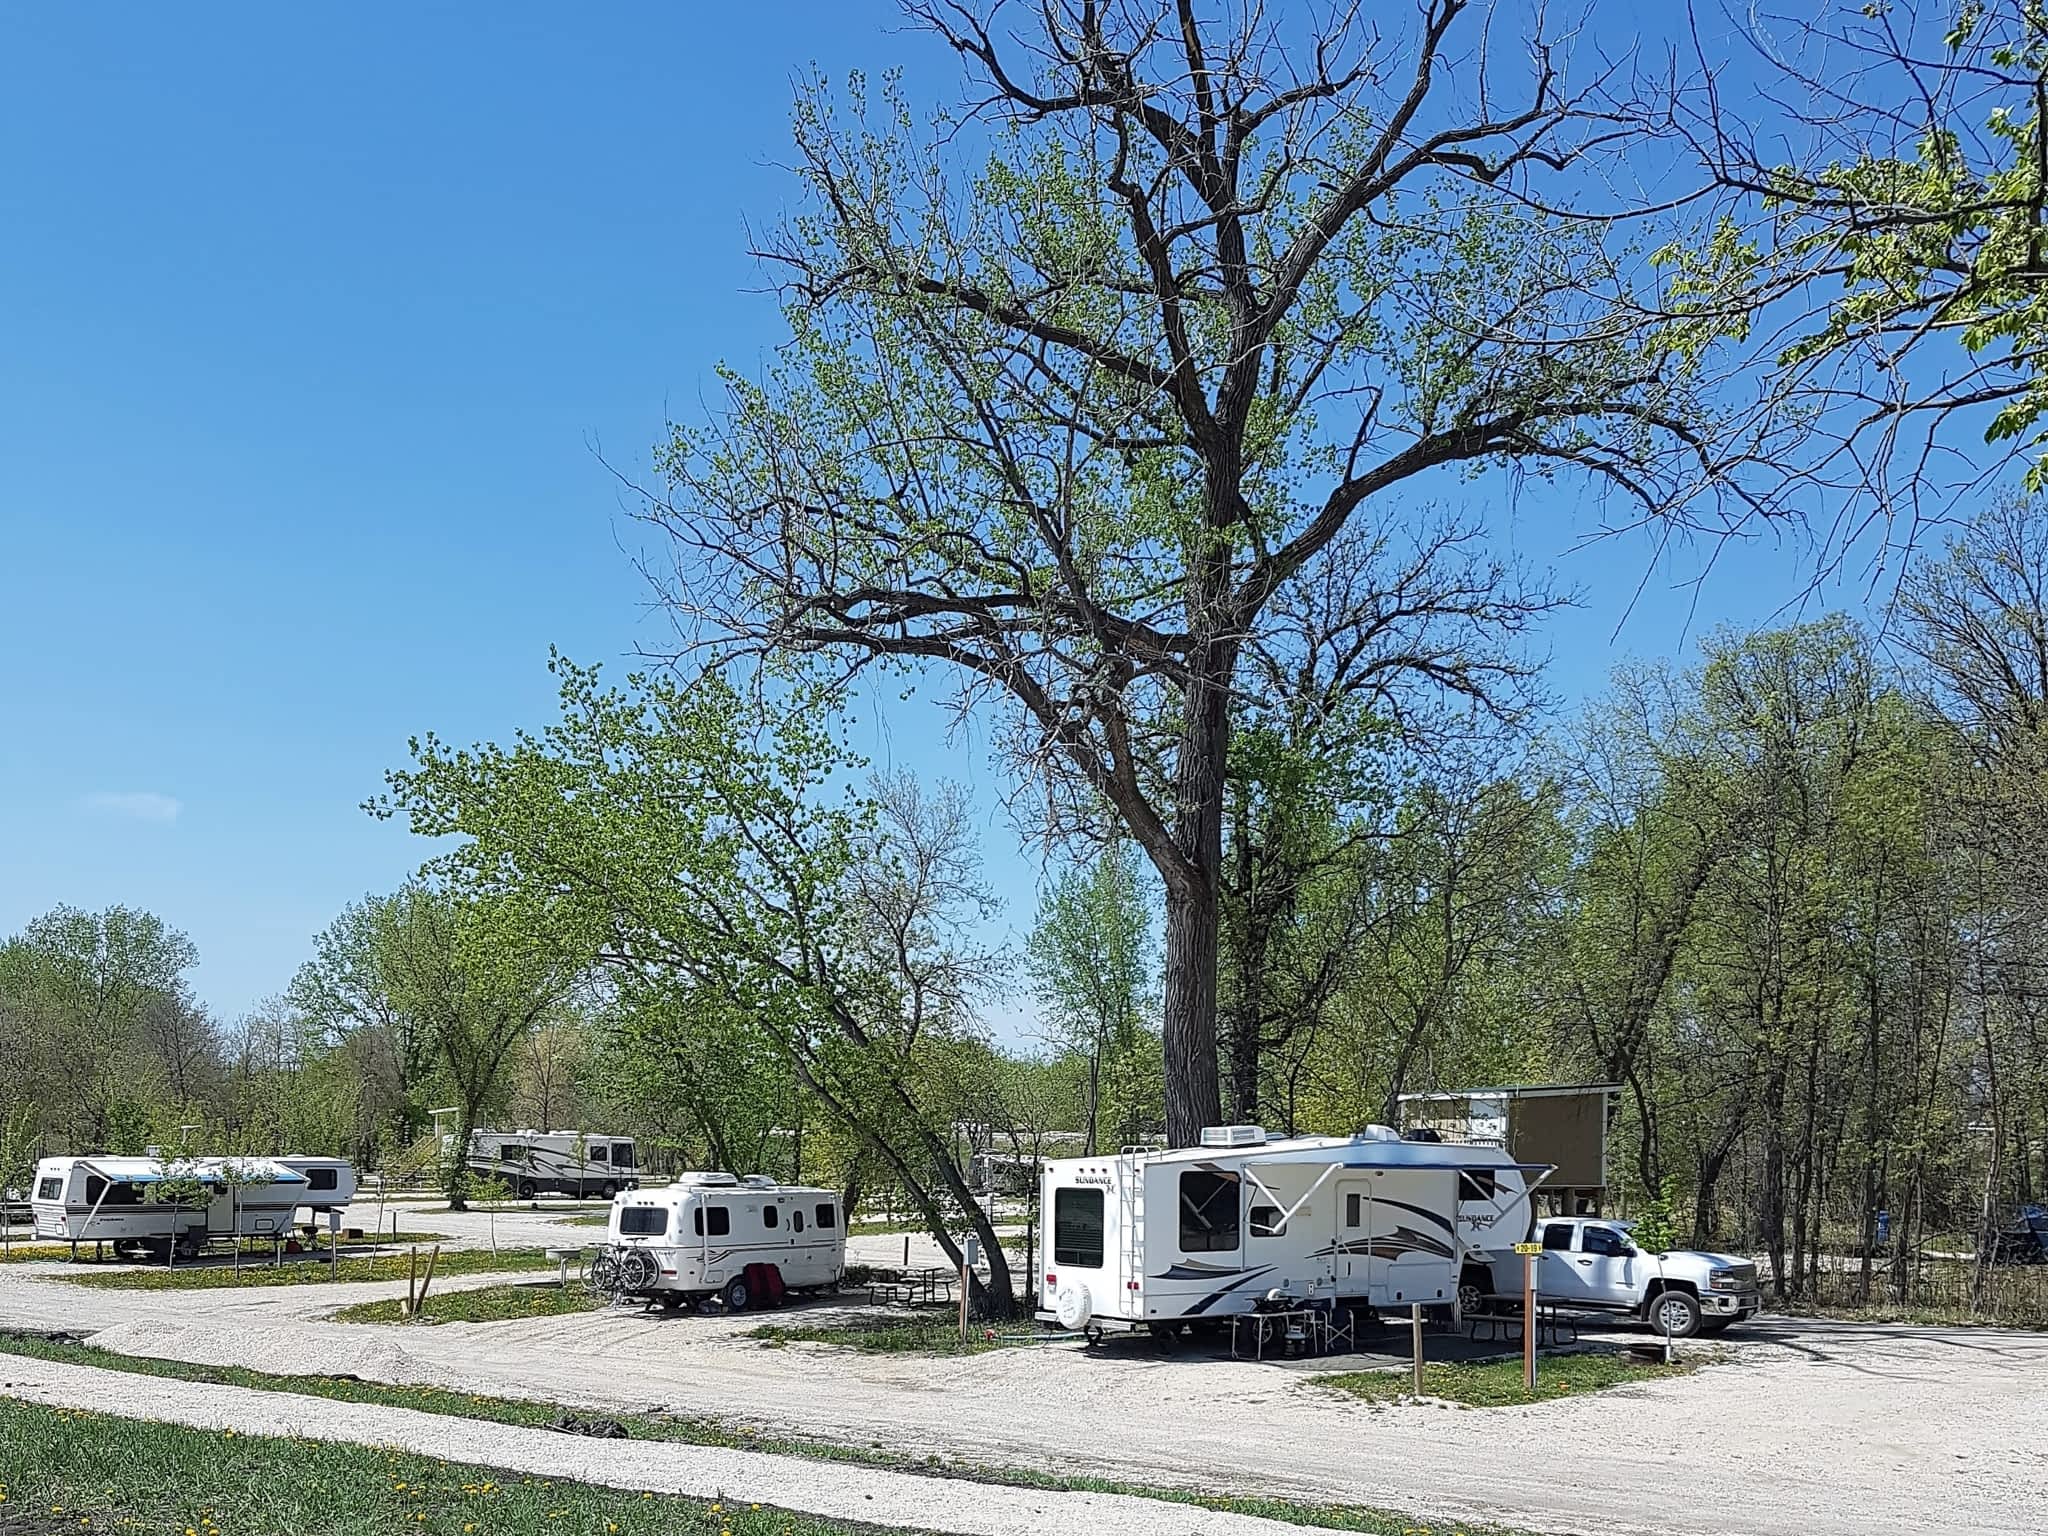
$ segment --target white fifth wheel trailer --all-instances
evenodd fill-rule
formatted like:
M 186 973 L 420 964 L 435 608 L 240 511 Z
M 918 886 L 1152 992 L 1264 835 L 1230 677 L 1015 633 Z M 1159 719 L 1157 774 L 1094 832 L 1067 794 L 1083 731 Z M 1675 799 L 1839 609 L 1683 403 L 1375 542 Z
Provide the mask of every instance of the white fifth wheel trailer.
M 750 1299 L 744 1271 L 749 1264 L 774 1264 L 786 1288 L 796 1290 L 832 1286 L 842 1277 L 845 1265 L 845 1233 L 839 1195 L 833 1190 L 781 1185 L 761 1175 L 738 1177 L 729 1173 L 687 1172 L 664 1189 L 622 1192 L 615 1198 L 608 1227 L 606 1258 L 619 1266 L 618 1290 L 677 1307 L 688 1301 L 721 1296 L 729 1310 L 742 1310 Z
M 1070 1329 L 1170 1331 L 1248 1311 L 1270 1290 L 1366 1310 L 1459 1304 L 1461 1289 L 1484 1275 L 1488 1254 L 1525 1238 L 1530 1222 L 1529 1189 L 1545 1165 L 1517 1164 L 1496 1148 L 1404 1139 L 1388 1127 L 1372 1126 L 1353 1136 L 1270 1140 L 1259 1126 L 1205 1128 L 1200 1147 L 1048 1161 L 1042 1175 L 1041 1208 L 1049 1239 L 1040 1277 L 1038 1319 Z
M 277 1236 L 289 1231 L 299 1211 L 337 1210 L 346 1205 L 357 1187 L 353 1167 L 343 1159 L 310 1156 L 165 1158 L 103 1155 L 47 1158 L 38 1162 L 31 1204 L 37 1237 L 68 1242 L 105 1242 L 121 1248 L 164 1250 L 167 1245 L 190 1257 L 216 1238 Z M 149 1200 L 149 1190 L 168 1181 L 194 1182 L 206 1191 L 203 1199 L 174 1205 Z

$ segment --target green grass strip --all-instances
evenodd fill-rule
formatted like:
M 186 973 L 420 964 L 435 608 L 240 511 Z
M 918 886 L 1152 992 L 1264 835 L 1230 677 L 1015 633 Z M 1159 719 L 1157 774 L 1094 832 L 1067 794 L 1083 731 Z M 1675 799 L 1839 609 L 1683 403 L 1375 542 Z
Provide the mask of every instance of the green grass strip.
M 607 1303 L 604 1297 L 593 1294 L 580 1285 L 562 1286 L 552 1280 L 442 1292 L 431 1292 L 422 1306 L 417 1320 L 423 1323 L 464 1322 L 496 1322 L 571 1314 L 598 1310 Z M 331 1320 L 354 1323 L 404 1323 L 398 1298 L 353 1304 L 334 1313 Z
M 256 1437 L 0 1400 L 0 1531 L 129 1533 L 133 1536 L 238 1536 L 244 1533 L 320 1532 L 324 1536 L 387 1536 L 400 1531 L 427 1536 L 865 1536 L 878 1530 L 725 1499 L 701 1500 L 501 1472 L 406 1453 L 314 1440 Z
M 1030 1468 L 997 1468 L 930 1455 L 920 1457 L 881 1448 L 802 1439 L 717 1419 L 606 1412 L 633 1439 L 738 1449 L 1006 1486 L 1125 1495 L 1259 1517 L 1315 1529 L 1368 1533 L 1372 1536 L 1406 1536 L 1427 1524 L 1437 1536 L 1519 1536 L 1506 1528 L 1427 1521 L 1364 1506 L 1213 1494 L 1083 1475 L 1049 1473 Z M 277 1375 L 236 1367 L 202 1365 L 105 1351 L 80 1343 L 0 1333 L 0 1352 L 157 1377 L 382 1405 L 532 1428 L 546 1427 L 565 1412 L 557 1404 L 469 1393 L 427 1385 L 394 1385 L 319 1375 Z
M 745 1336 L 775 1347 L 797 1342 L 829 1344 L 871 1354 L 949 1354 L 976 1353 L 999 1346 L 985 1338 L 985 1329 L 971 1326 L 966 1344 L 961 1343 L 957 1314 L 908 1318 L 887 1314 L 861 1315 L 825 1323 L 765 1324 L 746 1331 Z
M 1423 1397 L 1479 1408 L 1523 1405 L 1589 1393 L 1618 1386 L 1686 1374 L 1707 1362 L 1695 1345 L 1672 1366 L 1636 1361 L 1619 1352 L 1601 1351 L 1544 1356 L 1539 1363 L 1537 1388 L 1532 1396 L 1525 1388 L 1524 1368 L 1520 1359 L 1471 1364 L 1425 1364 Z M 1395 1402 L 1414 1398 L 1411 1372 L 1403 1370 L 1321 1375 L 1310 1378 L 1314 1384 L 1373 1402 Z
M 65 1274 L 59 1277 L 72 1284 L 101 1289 L 160 1291 L 401 1280 L 412 1271 L 409 1254 L 389 1254 L 357 1258 L 344 1254 L 336 1265 L 325 1258 L 292 1260 L 277 1268 L 245 1264 L 239 1271 L 230 1266 L 192 1265 L 173 1268 L 151 1267 L 86 1274 Z M 484 1273 L 554 1270 L 557 1264 L 540 1248 L 506 1248 L 493 1255 L 488 1249 L 442 1250 L 435 1267 L 436 1278 Z M 423 1251 L 418 1260 L 419 1272 L 424 1275 L 429 1256 Z

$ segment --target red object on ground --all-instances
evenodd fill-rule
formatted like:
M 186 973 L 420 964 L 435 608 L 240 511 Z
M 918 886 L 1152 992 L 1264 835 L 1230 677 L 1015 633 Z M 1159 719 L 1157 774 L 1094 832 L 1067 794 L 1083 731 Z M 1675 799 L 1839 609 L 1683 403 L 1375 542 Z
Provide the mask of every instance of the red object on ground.
M 744 1266 L 743 1274 L 749 1294 L 750 1305 L 756 1307 L 784 1305 L 786 1289 L 777 1264 L 761 1262 Z

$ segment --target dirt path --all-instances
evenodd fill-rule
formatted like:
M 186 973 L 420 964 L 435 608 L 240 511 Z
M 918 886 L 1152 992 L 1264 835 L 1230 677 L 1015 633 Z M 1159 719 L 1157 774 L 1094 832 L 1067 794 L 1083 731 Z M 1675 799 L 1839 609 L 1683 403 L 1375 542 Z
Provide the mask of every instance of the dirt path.
M 1301 1527 L 1131 1497 L 1024 1490 L 732 1450 L 650 1442 L 570 1440 L 553 1433 L 386 1407 L 159 1379 L 16 1357 L 0 1357 L 0 1395 L 56 1406 L 261 1435 L 287 1435 L 374 1446 L 394 1446 L 451 1461 L 642 1491 L 757 1502 L 820 1517 L 961 1536 L 1063 1536 L 1074 1531 L 1114 1531 L 1123 1536 L 1301 1536 Z
M 2048 1335 L 1785 1321 L 1749 1332 L 1729 1361 L 1693 1376 L 1517 1410 L 1374 1409 L 1307 1384 L 1300 1369 L 1129 1350 L 1019 1349 L 953 1359 L 869 1357 L 805 1346 L 769 1350 L 735 1336 L 755 1319 L 608 1312 L 501 1324 L 377 1330 L 318 1322 L 322 1309 L 394 1290 L 390 1286 L 294 1287 L 288 1295 L 100 1292 L 64 1285 L 19 1266 L 0 1275 L 0 1322 L 110 1330 L 106 1344 L 135 1352 L 280 1370 L 337 1371 L 574 1403 L 709 1414 L 816 1437 L 951 1454 L 990 1465 L 1029 1465 L 1225 1491 L 1373 1504 L 1421 1513 L 1612 1536 L 1744 1536 L 2015 1532 L 2040 1492 L 2048 1433 Z

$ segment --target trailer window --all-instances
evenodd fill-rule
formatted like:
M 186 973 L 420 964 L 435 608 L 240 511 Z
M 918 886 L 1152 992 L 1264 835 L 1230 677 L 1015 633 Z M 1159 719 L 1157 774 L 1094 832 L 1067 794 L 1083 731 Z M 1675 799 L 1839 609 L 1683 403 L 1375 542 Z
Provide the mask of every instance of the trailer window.
M 820 1203 L 815 1208 L 814 1213 L 816 1226 L 822 1229 L 832 1229 L 836 1227 L 836 1210 L 830 1203 Z
M 338 1189 L 338 1170 L 331 1167 L 316 1167 L 305 1170 L 309 1189 L 317 1191 L 333 1191 Z
M 1565 1224 L 1550 1224 L 1545 1227 L 1542 1242 L 1543 1249 L 1555 1251 L 1567 1251 L 1571 1248 L 1572 1228 Z
M 805 1221 L 804 1214 L 800 1207 L 792 1211 L 792 1227 L 795 1232 L 800 1233 L 805 1230 Z
M 1055 1192 L 1053 1260 L 1056 1266 L 1100 1268 L 1104 1259 L 1104 1193 L 1098 1189 L 1063 1188 Z
M 1498 1184 L 1494 1169 L 1462 1171 L 1459 1175 L 1459 1201 L 1494 1201 L 1498 1191 Z
M 110 1186 L 104 1178 L 96 1175 L 89 1175 L 86 1184 L 86 1199 L 88 1204 L 110 1207 L 119 1206 L 132 1206 L 141 1203 L 134 1184 L 124 1182 L 115 1182 Z
M 1250 1234 L 1254 1237 L 1280 1237 L 1285 1235 L 1285 1225 L 1280 1208 L 1273 1205 L 1256 1205 L 1250 1208 L 1249 1216 Z
M 730 1234 L 730 1211 L 724 1206 L 711 1206 L 709 1210 L 708 1231 L 711 1236 L 724 1236 Z M 696 1236 L 706 1235 L 707 1226 L 706 1211 L 704 1207 L 693 1209 L 693 1230 Z
M 50 1177 L 42 1180 L 38 1187 L 37 1199 L 43 1201 L 56 1201 L 62 1197 L 62 1178 Z
M 762 1220 L 764 1228 L 772 1230 L 779 1226 L 779 1210 L 774 1204 L 766 1204 L 762 1210 Z
M 1349 1227 L 1357 1227 L 1362 1225 L 1362 1196 L 1358 1193 L 1348 1193 L 1345 1197 L 1345 1224 Z
M 1182 1252 L 1235 1251 L 1239 1246 L 1239 1185 L 1235 1177 L 1202 1171 L 1182 1172 L 1179 1183 L 1179 1239 Z
M 622 1236 L 658 1236 L 666 1233 L 668 1225 L 668 1212 L 666 1208 L 652 1205 L 642 1206 L 626 1206 L 620 1213 L 619 1231 Z

